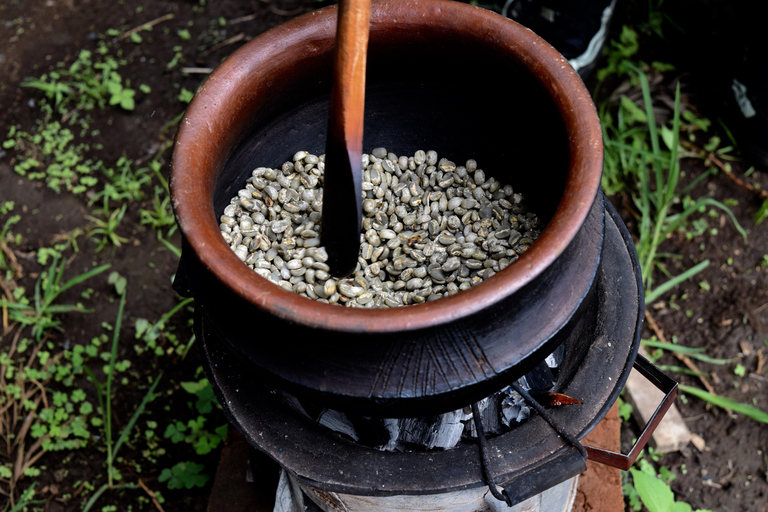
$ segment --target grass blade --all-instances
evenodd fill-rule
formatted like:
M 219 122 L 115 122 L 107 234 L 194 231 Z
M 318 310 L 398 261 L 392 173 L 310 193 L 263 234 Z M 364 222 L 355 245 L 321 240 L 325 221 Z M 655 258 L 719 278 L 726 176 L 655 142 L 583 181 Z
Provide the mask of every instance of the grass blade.
M 112 442 L 111 401 L 111 390 L 117 354 L 117 348 L 121 326 L 126 296 L 125 291 L 121 295 L 114 331 L 111 349 L 105 389 L 105 398 L 106 414 L 105 433 L 107 449 L 107 456 L 109 487 L 112 488 L 112 466 L 114 459 L 114 447 Z
M 179 258 L 181 258 L 182 251 L 161 235 L 160 231 L 158 231 L 157 236 L 158 240 L 164 244 L 171 252 Z
M 678 82 L 676 87 L 672 133 L 673 138 L 670 145 L 670 153 L 668 165 L 669 169 L 669 173 L 666 181 L 664 199 L 664 203 L 665 207 L 671 204 L 676 195 L 676 191 L 679 179 L 680 171 L 678 156 L 680 124 L 680 83 Z
M 115 457 L 119 449 L 127 438 L 130 432 L 140 416 L 144 411 L 144 410 L 153 397 L 154 392 L 162 377 L 162 371 L 155 380 L 145 395 L 142 401 L 122 431 L 120 436 L 116 442 L 112 451 L 113 458 Z
M 82 510 L 82 512 L 89 512 L 90 510 L 105 491 L 109 490 L 111 488 L 107 484 L 103 484 L 91 497 L 86 504 Z M 138 484 L 127 483 L 111 487 L 112 490 L 123 489 L 134 489 L 138 488 Z
M 652 290 L 646 291 L 645 298 L 645 304 L 651 304 L 662 295 L 682 282 L 697 274 L 709 266 L 709 260 L 705 260 L 684 272 L 660 285 Z
M 759 422 L 768 423 L 768 414 L 760 409 L 748 404 L 740 403 L 721 396 L 715 395 L 701 389 L 694 387 L 680 384 L 678 388 L 685 393 L 692 395 L 716 406 L 724 409 L 728 409 L 739 413 Z
M 689 347 L 670 343 L 651 340 L 642 340 L 642 345 L 647 347 L 664 349 L 665 350 L 685 355 L 703 362 L 720 365 L 729 364 L 739 359 L 738 357 L 729 359 L 712 358 L 703 353 L 704 349 L 702 348 Z
M 102 413 L 104 416 L 105 412 L 103 398 L 103 389 L 101 384 L 91 369 L 85 365 L 83 365 L 83 369 L 94 386 L 96 388 L 97 396 Z
M 88 279 L 110 268 L 111 266 L 110 264 L 106 264 L 95 268 L 89 271 L 72 278 L 63 285 L 58 291 L 57 295 L 61 294 L 66 290 L 74 286 L 83 282 Z
M 658 365 L 657 363 L 656 367 L 660 370 L 664 372 L 674 372 L 678 373 L 692 376 L 697 377 L 706 377 L 710 375 L 709 373 L 705 372 L 699 372 L 691 370 L 685 367 L 674 365 Z

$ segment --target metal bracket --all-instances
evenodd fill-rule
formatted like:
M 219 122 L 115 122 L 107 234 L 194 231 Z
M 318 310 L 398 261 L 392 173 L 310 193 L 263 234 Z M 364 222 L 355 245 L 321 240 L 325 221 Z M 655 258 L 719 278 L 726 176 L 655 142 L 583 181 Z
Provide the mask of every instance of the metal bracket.
M 678 384 L 639 353 L 634 363 L 634 368 L 666 395 L 665 396 L 633 446 L 626 455 L 592 446 L 585 446 L 588 455 L 588 459 L 603 464 L 625 470 L 630 468 L 646 445 L 651 436 L 676 397 Z
M 566 454 L 566 458 L 558 462 L 569 475 L 575 471 L 580 472 L 587 468 L 583 465 L 587 459 L 624 470 L 628 470 L 638 457 L 676 396 L 677 383 L 640 354 L 634 361 L 634 367 L 666 395 L 632 448 L 627 455 L 596 447 L 583 445 L 577 438 L 558 426 L 551 414 L 519 384 L 513 382 L 512 386 L 535 411 L 564 439 L 577 450 Z M 511 490 L 508 486 L 500 491 L 490 471 L 490 464 L 485 436 L 477 404 L 472 404 L 473 418 L 477 430 L 482 464 L 485 479 L 493 496 L 511 507 L 530 496 L 523 487 L 515 485 L 517 492 Z M 552 473 L 552 468 L 547 468 L 547 473 Z M 541 474 L 537 478 L 544 478 Z

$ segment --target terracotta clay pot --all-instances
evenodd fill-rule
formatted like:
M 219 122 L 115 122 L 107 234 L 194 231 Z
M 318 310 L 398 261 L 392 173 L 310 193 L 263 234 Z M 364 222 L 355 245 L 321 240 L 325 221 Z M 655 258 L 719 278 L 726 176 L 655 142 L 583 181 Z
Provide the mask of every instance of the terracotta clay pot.
M 546 227 L 537 241 L 515 262 L 485 282 L 453 296 L 413 306 L 373 310 L 322 304 L 286 291 L 257 275 L 238 259 L 219 234 L 218 217 L 255 166 L 278 167 L 300 149 L 323 154 L 336 20 L 335 7 L 322 9 L 289 21 L 252 40 L 226 59 L 203 84 L 185 114 L 175 142 L 171 179 L 173 204 L 184 242 L 177 284 L 195 297 L 200 321 L 253 368 L 253 372 L 299 396 L 320 399 L 334 406 L 391 417 L 449 410 L 481 398 L 530 370 L 564 341 L 569 364 L 576 368 L 589 348 L 590 340 L 570 340 L 573 327 L 589 304 L 603 246 L 604 204 L 599 189 L 602 165 L 601 128 L 591 97 L 577 74 L 557 51 L 529 30 L 488 10 L 453 1 L 396 0 L 373 2 L 369 47 L 364 152 L 380 145 L 399 155 L 432 149 L 458 163 L 474 157 L 487 174 L 521 192 Z

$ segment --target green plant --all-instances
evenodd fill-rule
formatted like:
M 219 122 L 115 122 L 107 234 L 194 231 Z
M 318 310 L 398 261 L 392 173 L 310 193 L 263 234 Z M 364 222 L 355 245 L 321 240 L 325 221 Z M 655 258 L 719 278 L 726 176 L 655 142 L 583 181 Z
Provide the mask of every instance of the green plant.
M 608 45 L 605 50 L 606 60 L 605 66 L 597 71 L 596 75 L 598 82 L 597 90 L 599 91 L 605 81 L 612 76 L 621 77 L 628 74 L 629 72 L 624 63 L 632 60 L 639 50 L 639 44 L 637 32 L 629 26 L 624 25 L 619 35 L 618 40 L 614 39 Z
M 672 126 L 656 124 L 648 78 L 645 72 L 629 61 L 623 61 L 618 68 L 631 70 L 641 89 L 644 109 L 640 108 L 625 96 L 621 97 L 616 119 L 604 109 L 602 113 L 605 143 L 606 179 L 604 183 L 608 192 L 626 188 L 637 210 L 638 230 L 637 248 L 646 295 L 646 303 L 651 303 L 676 285 L 702 271 L 710 262 L 706 260 L 673 277 L 663 264 L 664 255 L 658 248 L 672 234 L 688 227 L 691 215 L 704 212 L 709 207 L 720 209 L 730 217 L 739 233 L 746 239 L 746 234 L 729 208 L 720 202 L 708 197 L 690 198 L 687 194 L 706 174 L 702 175 L 685 187 L 680 188 L 680 143 L 681 119 L 680 90 L 679 83 L 676 90 Z M 670 278 L 663 284 L 656 286 L 653 272 L 658 269 Z
M 144 189 L 151 184 L 152 179 L 148 168 L 144 167 L 134 169 L 132 161 L 124 155 L 118 159 L 113 168 L 111 167 L 103 166 L 103 174 L 108 180 L 101 191 L 93 196 L 89 203 L 92 204 L 103 200 L 119 202 L 127 200 L 136 201 L 144 198 L 145 194 Z
M 638 469 L 630 468 L 630 472 L 633 479 L 634 488 L 643 504 L 645 505 L 649 512 L 690 512 L 694 509 L 687 503 L 675 500 L 675 496 L 668 484 L 654 474 L 652 475 Z M 696 512 L 708 512 L 698 508 Z
M 126 62 L 111 55 L 111 49 L 108 44 L 102 41 L 96 54 L 86 49 L 81 50 L 74 62 L 67 68 L 61 62 L 55 70 L 38 78 L 31 78 L 22 82 L 21 86 L 41 90 L 60 112 L 66 112 L 74 108 L 88 110 L 98 107 L 102 109 L 109 105 L 117 105 L 126 110 L 133 110 L 135 91 L 129 87 L 129 82 L 123 80 L 117 69 Z
M 108 269 L 111 265 L 103 265 L 74 277 L 62 284 L 63 275 L 66 265 L 66 261 L 59 262 L 58 256 L 38 279 L 35 284 L 34 295 L 31 302 L 24 296 L 24 288 L 17 288 L 18 293 L 14 300 L 0 299 L 0 307 L 7 308 L 11 320 L 23 326 L 31 326 L 33 335 L 39 342 L 48 329 L 60 329 L 60 322 L 57 317 L 60 314 L 79 312 L 84 313 L 90 311 L 81 304 L 69 305 L 55 303 L 59 296 L 67 290 Z
M 671 25 L 681 32 L 682 30 L 666 12 L 662 8 L 665 0 L 648 0 L 647 5 L 647 20 L 639 25 L 640 30 L 648 34 L 654 34 L 662 40 L 664 37 L 664 25 Z
M 168 425 L 164 433 L 164 437 L 171 440 L 172 443 L 176 444 L 183 441 L 193 447 L 197 455 L 206 455 L 218 447 L 226 438 L 228 428 L 228 424 L 219 425 L 212 433 L 204 428 L 206 420 L 204 416 L 200 415 L 195 419 L 189 420 L 186 424 L 180 421 L 176 421 Z
M 705 354 L 705 348 L 700 348 L 688 347 L 674 343 L 664 342 L 653 340 L 645 340 L 641 340 L 642 346 L 659 350 L 664 350 L 689 357 L 707 363 L 721 365 L 732 363 L 738 359 L 738 357 L 729 359 L 715 358 L 709 356 Z M 660 353 L 654 353 L 651 357 L 655 360 L 660 357 Z
M 36 483 L 34 483 L 24 491 L 20 497 L 19 501 L 11 508 L 9 512 L 21 512 L 31 505 L 42 504 L 46 502 L 46 500 L 34 500 L 35 490 Z M 12 501 L 9 505 L 12 505 Z
M 0 233 L 0 270 L 7 270 L 13 274 L 11 267 L 10 269 L 11 262 L 11 258 L 15 258 L 7 245 L 7 240 L 14 237 L 9 236 L 12 226 L 18 223 L 21 219 L 21 215 L 13 215 L 6 220 Z M 6 259 L 8 257 L 8 262 Z
M 89 229 L 90 234 L 97 237 L 101 237 L 95 250 L 97 253 L 104 249 L 109 243 L 114 247 L 118 247 L 128 242 L 128 239 L 117 234 L 117 230 L 126 212 L 127 204 L 124 203 L 121 208 L 110 211 L 108 201 L 105 197 L 101 213 L 103 218 L 99 218 L 92 216 L 86 216 L 86 219 L 90 220 L 93 224 Z
M 767 218 L 768 218 L 768 199 L 766 199 L 761 205 L 757 212 L 755 214 L 754 218 L 755 224 L 759 224 Z
M 134 347 L 139 356 L 148 350 L 161 357 L 165 352 L 161 343 L 164 341 L 169 345 L 168 350 L 169 354 L 175 352 L 180 355 L 185 356 L 190 347 L 193 340 L 185 346 L 182 346 L 177 338 L 168 328 L 168 324 L 170 320 L 174 315 L 188 306 L 193 302 L 194 298 L 186 298 L 167 312 L 154 324 L 144 318 L 138 318 L 135 323 L 135 338 L 143 341 L 143 345 L 138 344 Z
M 209 382 L 205 377 L 195 381 L 180 382 L 181 388 L 195 397 L 194 402 L 190 401 L 188 405 L 193 411 L 193 417 L 187 421 L 174 420 L 166 426 L 163 437 L 175 444 L 183 442 L 193 448 L 198 457 L 209 454 L 225 441 L 228 430 L 228 423 L 223 423 L 211 431 L 205 427 L 206 423 L 213 418 L 213 413 L 221 410 Z M 203 485 L 207 479 L 207 475 L 203 474 L 204 466 L 188 461 L 169 469 L 164 469 L 159 480 L 168 482 L 169 489 L 182 488 L 179 486 Z M 192 474 L 188 474 L 191 463 L 194 470 Z M 202 372 L 202 368 L 198 368 L 198 372 Z
M 103 385 L 91 370 L 86 368 L 86 373 L 96 389 L 99 405 L 99 411 L 102 417 L 104 428 L 104 437 L 107 453 L 106 461 L 107 471 L 107 481 L 91 497 L 83 508 L 83 512 L 90 510 L 105 491 L 124 488 L 137 488 L 138 484 L 131 483 L 115 484 L 123 479 L 114 464 L 119 450 L 127 440 L 134 426 L 148 404 L 154 397 L 154 392 L 162 377 L 162 371 L 151 385 L 133 414 L 120 433 L 117 440 L 113 442 L 112 413 L 112 389 L 117 363 L 117 351 L 126 296 L 125 291 L 121 294 L 108 361 L 108 366 L 105 371 L 106 375 L 106 381 Z
M 10 504 L 14 502 L 14 490 L 23 478 L 32 476 L 39 470 L 34 466 L 45 453 L 55 451 L 72 451 L 85 447 L 91 438 L 90 427 L 100 425 L 99 419 L 92 416 L 93 408 L 84 391 L 77 386 L 77 380 L 84 372 L 85 363 L 96 355 L 102 338 L 94 338 L 89 345 L 75 345 L 70 349 L 56 351 L 57 346 L 52 342 L 37 343 L 21 336 L 23 330 L 19 327 L 15 331 L 5 331 L 10 343 L 0 354 L 0 491 L 10 497 Z
M 748 404 L 739 403 L 719 395 L 715 395 L 701 389 L 691 386 L 681 384 L 677 387 L 684 393 L 687 393 L 716 406 L 724 409 L 737 412 L 746 416 L 756 421 L 763 423 L 768 423 L 768 413 L 758 408 Z
M 170 204 L 170 197 L 161 187 L 156 186 L 153 200 L 152 209 L 140 209 L 140 223 L 159 231 L 165 228 L 169 228 L 167 235 L 168 237 L 176 231 L 176 220 Z
M 81 142 L 77 143 L 75 133 L 69 128 L 64 127 L 60 121 L 52 121 L 47 118 L 38 121 L 35 131 L 29 132 L 18 130 L 14 125 L 10 128 L 3 146 L 8 149 L 15 149 L 17 154 L 14 170 L 17 174 L 24 176 L 31 180 L 44 180 L 51 189 L 58 193 L 64 190 L 77 194 L 83 194 L 98 183 L 96 175 L 103 167 L 102 161 L 88 158 L 91 145 Z
M 203 465 L 188 461 L 176 463 L 171 469 L 164 468 L 157 480 L 160 482 L 167 482 L 169 489 L 183 489 L 181 488 L 191 489 L 194 487 L 203 487 L 209 479 L 208 475 L 200 472 L 204 469 Z
M 639 511 L 644 507 L 650 512 L 693 512 L 692 507 L 687 503 L 676 500 L 674 494 L 669 485 L 677 476 L 666 467 L 662 465 L 656 470 L 654 463 L 659 463 L 661 456 L 649 447 L 647 451 L 644 450 L 638 458 L 633 467 L 622 475 L 623 483 L 623 491 L 628 500 L 629 506 L 632 510 Z M 697 509 L 696 512 L 712 512 L 708 510 Z

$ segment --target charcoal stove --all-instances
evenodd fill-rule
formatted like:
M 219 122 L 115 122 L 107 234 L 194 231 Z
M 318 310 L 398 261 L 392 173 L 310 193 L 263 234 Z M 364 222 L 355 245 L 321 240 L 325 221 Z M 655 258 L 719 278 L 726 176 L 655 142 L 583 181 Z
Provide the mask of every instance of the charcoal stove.
M 532 32 L 490 11 L 448 0 L 375 1 L 371 13 L 364 146 L 383 146 L 401 155 L 428 148 L 456 158 L 475 158 L 490 172 L 522 192 L 547 224 L 540 237 L 518 260 L 488 280 L 456 295 L 414 306 L 374 310 L 324 305 L 285 291 L 252 272 L 233 253 L 219 234 L 217 218 L 256 165 L 278 166 L 300 148 L 322 154 L 327 118 L 336 7 L 324 8 L 274 28 L 233 53 L 204 83 L 187 111 L 176 139 L 171 177 L 173 204 L 183 236 L 183 252 L 175 283 L 176 291 L 196 298 L 195 326 L 210 382 L 232 424 L 258 449 L 273 458 L 325 510 L 355 510 L 352 501 L 363 499 L 363 510 L 374 510 L 371 500 L 405 500 L 409 511 L 436 497 L 490 493 L 512 506 L 583 473 L 587 458 L 628 469 L 675 396 L 675 383 L 637 354 L 643 310 L 642 286 L 634 248 L 623 223 L 601 192 L 602 142 L 599 120 L 586 88 L 564 58 Z M 442 413 L 471 405 L 526 376 L 556 351 L 562 355 L 551 390 L 579 399 L 583 404 L 546 410 L 529 399 L 537 414 L 505 433 L 439 451 L 383 452 L 355 442 L 317 424 L 307 412 L 307 403 L 373 417 L 399 418 Z M 581 445 L 581 441 L 613 404 L 634 366 L 667 394 L 656 415 L 627 456 Z M 474 504 L 444 510 L 491 510 Z

